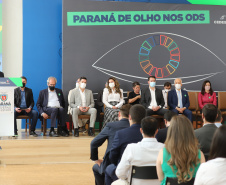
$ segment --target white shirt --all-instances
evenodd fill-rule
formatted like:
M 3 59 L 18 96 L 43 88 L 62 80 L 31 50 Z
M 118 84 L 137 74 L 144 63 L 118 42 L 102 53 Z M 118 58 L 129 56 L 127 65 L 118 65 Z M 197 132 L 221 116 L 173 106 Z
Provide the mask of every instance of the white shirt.
M 119 108 L 123 105 L 123 91 L 124 90 L 120 89 L 122 97 L 121 95 L 121 98 L 119 93 L 116 93 L 116 90 L 112 90 L 112 93 L 109 93 L 109 90 L 106 88 L 104 88 L 103 95 L 103 103 L 104 103 L 106 107 L 108 107 L 112 108 L 113 106 L 110 104 L 108 103 L 112 101 L 120 102 L 115 106 Z
M 194 185 L 225 185 L 226 183 L 226 177 L 225 173 L 226 169 L 226 158 L 215 158 L 215 159 L 207 161 L 206 163 L 202 163 L 197 172 Z M 226 146 L 221 146 L 224 147 Z
M 130 144 L 128 144 L 123 154 L 120 162 L 117 167 L 116 171 L 116 175 L 121 179 L 125 180 L 126 178 L 130 182 L 131 173 L 132 167 L 133 165 L 138 166 L 156 166 L 156 163 L 159 151 L 164 147 L 164 144 L 157 142 L 156 138 L 143 138 L 141 142 Z M 159 180 L 158 179 L 154 180 L 147 180 L 133 179 L 132 181 L 132 185 L 136 185 L 140 184 L 145 185 L 150 185 L 150 181 L 152 185 L 160 184 Z
M 220 123 L 215 123 L 215 124 L 218 128 L 223 125 Z
M 167 92 L 164 90 L 162 90 L 162 92 L 165 104 L 164 107 L 167 108 L 168 107 L 167 100 L 168 92 Z
M 179 94 L 180 92 L 182 105 L 181 109 L 183 106 L 182 95 L 181 90 L 176 90 L 178 101 L 178 105 L 176 106 L 180 107 L 179 100 L 178 92 Z
M 54 91 L 50 91 L 48 88 L 48 102 L 47 107 L 58 107 L 59 109 L 60 105 L 55 89 Z
M 155 93 L 155 89 L 153 90 L 151 90 L 150 86 L 149 88 L 151 95 L 151 102 L 149 107 L 147 108 L 152 109 L 153 107 L 157 107 L 159 105 L 157 105 Z
M 86 107 L 86 103 L 85 90 L 82 92 L 83 91 L 79 88 L 80 93 L 82 102 L 82 106 L 81 104 L 82 107 Z

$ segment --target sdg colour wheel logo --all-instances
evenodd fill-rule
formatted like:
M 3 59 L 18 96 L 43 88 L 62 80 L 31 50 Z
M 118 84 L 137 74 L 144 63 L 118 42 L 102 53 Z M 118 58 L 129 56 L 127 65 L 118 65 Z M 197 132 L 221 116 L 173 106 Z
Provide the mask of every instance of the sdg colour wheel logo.
M 171 38 L 164 35 L 154 35 L 145 40 L 142 44 L 140 48 L 139 55 L 139 61 L 142 68 L 145 73 L 151 76 L 156 76 L 156 78 L 162 78 L 167 77 L 171 75 L 175 72 L 179 65 L 180 59 L 180 51 L 176 43 Z M 151 52 L 151 50 L 155 47 L 164 47 L 168 50 L 170 58 L 169 59 L 164 67 L 160 68 L 157 66 L 152 65 L 156 61 L 152 61 Z

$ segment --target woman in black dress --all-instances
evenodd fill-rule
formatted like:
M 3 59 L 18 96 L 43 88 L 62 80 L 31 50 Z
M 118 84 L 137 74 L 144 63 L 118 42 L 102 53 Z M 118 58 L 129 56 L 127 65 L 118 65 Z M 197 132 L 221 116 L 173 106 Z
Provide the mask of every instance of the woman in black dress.
M 132 87 L 133 85 L 133 91 L 129 93 L 128 99 L 128 103 L 132 105 L 139 104 L 141 96 L 140 91 L 140 83 L 138 82 L 133 82 Z

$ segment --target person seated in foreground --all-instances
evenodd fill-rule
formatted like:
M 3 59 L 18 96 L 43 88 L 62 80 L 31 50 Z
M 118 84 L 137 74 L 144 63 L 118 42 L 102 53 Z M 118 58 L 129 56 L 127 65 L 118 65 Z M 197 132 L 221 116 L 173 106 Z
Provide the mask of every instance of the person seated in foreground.
M 105 172 L 105 185 L 109 185 L 114 181 L 118 179 L 116 175 L 115 174 L 115 170 L 117 166 L 121 159 L 123 153 L 127 145 L 131 143 L 136 143 L 142 140 L 142 136 L 140 132 L 141 125 L 141 121 L 145 116 L 146 112 L 144 107 L 142 105 L 136 104 L 138 105 L 133 105 L 130 109 L 129 113 L 129 117 L 130 127 L 116 132 L 112 145 L 110 152 L 109 159 L 111 163 L 106 169 Z
M 116 174 L 119 179 L 127 181 L 129 185 L 131 180 L 130 178 L 131 176 L 132 166 L 156 166 L 156 163 L 159 151 L 164 147 L 164 144 L 160 143 L 156 140 L 155 136 L 158 131 L 158 123 L 156 119 L 151 117 L 146 117 L 142 119 L 140 131 L 143 137 L 142 141 L 137 143 L 129 144 L 127 146 L 124 152 L 123 153 L 121 160 L 116 169 Z M 146 185 L 155 184 L 159 184 L 159 180 L 148 180 L 132 179 L 132 185 L 139 184 Z M 119 180 L 116 181 L 111 184 L 116 185 L 117 185 Z
M 93 139 L 90 145 L 91 151 L 91 155 L 90 159 L 94 161 L 96 163 L 93 167 L 93 171 L 95 179 L 95 184 L 98 185 L 104 185 L 104 180 L 105 176 L 104 173 L 106 168 L 110 163 L 109 159 L 109 155 L 112 144 L 116 131 L 121 130 L 130 126 L 129 120 L 128 119 L 129 115 L 129 111 L 131 107 L 131 105 L 129 104 L 128 104 L 121 106 L 118 116 L 119 121 L 107 123 L 103 130 Z M 108 142 L 107 147 L 103 159 L 99 159 L 98 152 L 98 148 L 107 140 Z
M 158 177 L 161 182 L 161 185 L 165 185 L 167 177 L 173 178 L 177 178 L 178 183 L 184 183 L 188 182 L 195 177 L 197 171 L 201 163 L 206 162 L 203 153 L 199 150 L 198 146 L 198 142 L 194 134 L 194 131 L 191 123 L 187 117 L 182 115 L 180 116 L 174 116 L 171 121 L 171 124 L 168 130 L 167 137 L 165 142 L 165 146 L 159 153 L 156 166 L 157 166 L 157 173 Z

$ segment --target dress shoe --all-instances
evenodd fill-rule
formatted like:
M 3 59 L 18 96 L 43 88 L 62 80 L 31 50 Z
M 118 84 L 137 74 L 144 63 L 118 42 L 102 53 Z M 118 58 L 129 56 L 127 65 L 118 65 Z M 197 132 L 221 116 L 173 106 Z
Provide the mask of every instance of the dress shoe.
M 79 137 L 79 133 L 78 129 L 74 129 L 74 135 L 75 137 Z
M 64 137 L 68 137 L 69 135 L 66 131 L 62 130 L 60 134 L 60 135 Z
M 95 136 L 94 132 L 93 134 L 93 129 L 90 128 L 88 132 L 88 135 L 91 136 Z
M 38 137 L 38 134 L 35 133 L 35 131 L 31 131 L 30 134 L 31 135 L 35 137 Z
M 59 137 L 59 135 L 54 131 L 50 131 L 49 134 L 50 137 Z

